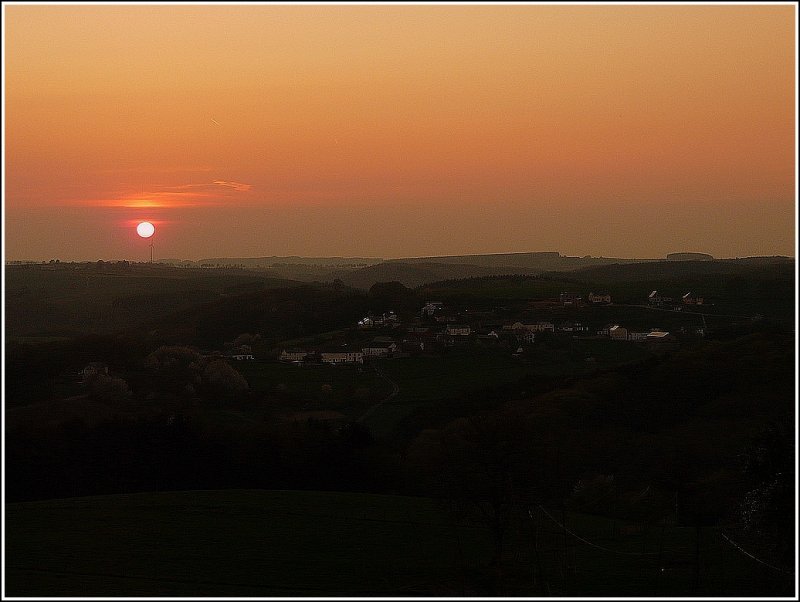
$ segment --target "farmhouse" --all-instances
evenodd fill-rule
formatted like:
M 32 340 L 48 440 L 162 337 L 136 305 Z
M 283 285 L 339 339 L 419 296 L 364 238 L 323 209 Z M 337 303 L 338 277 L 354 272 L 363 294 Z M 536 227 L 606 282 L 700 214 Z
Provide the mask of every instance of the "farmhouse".
M 608 293 L 602 293 L 596 294 L 591 291 L 588 297 L 588 301 L 593 304 L 611 304 L 611 295 Z
M 673 351 L 678 348 L 678 342 L 675 336 L 666 331 L 654 330 L 647 335 L 645 339 L 645 343 L 651 351 L 658 353 L 659 352 Z
M 309 354 L 307 351 L 298 349 L 283 349 L 279 355 L 278 360 L 284 362 L 297 362 L 305 360 Z
M 375 339 L 362 347 L 362 352 L 364 357 L 389 357 L 393 355 L 397 349 L 397 344 L 392 341 L 383 341 Z
M 612 340 L 617 340 L 628 341 L 628 330 L 620 325 L 614 325 L 609 328 L 609 335 Z
M 648 299 L 648 304 L 656 306 L 660 306 L 666 303 L 672 302 L 674 300 L 670 297 L 662 296 L 656 289 L 649 294 Z
M 357 363 L 362 364 L 364 355 L 362 351 L 343 348 L 322 350 L 320 353 L 322 363 L 334 365 L 343 364 L 352 364 Z
M 614 324 L 607 324 L 597 331 L 597 335 L 604 336 L 610 336 L 610 328 L 614 326 Z
M 374 327 L 376 325 L 372 316 L 367 316 L 358 321 L 357 326 L 360 329 L 369 329 Z
M 520 322 L 516 322 L 510 325 L 504 325 L 502 330 L 509 330 L 513 331 L 526 330 L 533 332 L 545 332 L 543 331 L 555 332 L 555 328 L 554 324 L 549 322 L 540 321 L 534 324 L 524 324 Z
M 695 296 L 690 292 L 688 292 L 682 296 L 682 303 L 686 305 L 703 305 L 704 298 Z
M 471 329 L 469 325 L 462 325 L 448 324 L 444 331 L 447 336 L 469 336 L 471 333 Z

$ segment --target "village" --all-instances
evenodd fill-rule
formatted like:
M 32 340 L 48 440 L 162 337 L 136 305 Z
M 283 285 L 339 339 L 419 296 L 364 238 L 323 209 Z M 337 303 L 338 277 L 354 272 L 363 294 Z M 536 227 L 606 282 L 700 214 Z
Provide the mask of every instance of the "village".
M 420 356 L 435 356 L 453 348 L 466 349 L 472 347 L 506 350 L 511 358 L 524 357 L 527 348 L 541 336 L 597 339 L 640 344 L 653 354 L 678 350 L 681 339 L 703 337 L 706 329 L 702 326 L 688 330 L 682 326 L 677 333 L 660 328 L 655 317 L 653 326 L 643 330 L 631 328 L 621 323 L 592 323 L 588 321 L 547 319 L 527 320 L 522 315 L 515 319 L 503 319 L 498 311 L 478 311 L 437 301 L 426 301 L 417 314 L 402 317 L 393 311 L 368 314 L 338 337 L 321 345 L 305 345 L 283 346 L 275 350 L 271 358 L 257 358 L 299 365 L 359 365 L 371 360 Z M 530 300 L 529 305 L 542 316 L 559 309 L 569 309 L 578 318 L 585 308 L 613 306 L 611 294 L 591 292 L 586 296 L 573 292 L 562 292 L 558 298 Z M 703 305 L 704 299 L 688 292 L 676 299 L 654 290 L 647 295 L 645 303 L 635 307 L 677 312 L 691 306 Z M 245 344 L 232 347 L 226 356 L 233 361 L 256 361 L 251 346 Z

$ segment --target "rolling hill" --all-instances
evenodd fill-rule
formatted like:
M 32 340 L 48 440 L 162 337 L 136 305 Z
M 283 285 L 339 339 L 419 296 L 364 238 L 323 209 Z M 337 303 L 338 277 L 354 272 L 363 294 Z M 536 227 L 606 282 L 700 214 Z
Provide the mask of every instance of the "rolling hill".
M 335 271 L 328 274 L 327 278 L 340 280 L 347 285 L 355 288 L 368 289 L 377 282 L 385 282 L 398 281 L 407 287 L 412 288 L 431 282 L 450 279 L 518 273 L 528 274 L 536 273 L 529 269 L 522 267 L 485 266 L 455 263 L 451 264 L 441 263 L 405 263 L 392 261 L 382 263 L 351 271 Z
M 140 264 L 98 262 L 5 266 L 6 337 L 57 336 L 72 336 L 90 333 L 109 333 L 137 325 L 146 320 L 166 316 L 199 304 L 211 302 L 229 296 L 268 289 L 293 287 L 302 283 L 273 277 L 266 273 L 239 269 L 220 269 L 180 268 L 157 264 Z

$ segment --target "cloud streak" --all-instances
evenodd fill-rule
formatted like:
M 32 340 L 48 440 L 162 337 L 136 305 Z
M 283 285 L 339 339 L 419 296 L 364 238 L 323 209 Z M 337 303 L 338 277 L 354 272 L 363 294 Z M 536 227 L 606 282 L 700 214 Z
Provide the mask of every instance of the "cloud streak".
M 123 194 L 116 198 L 81 200 L 76 203 L 82 205 L 105 207 L 152 208 L 187 207 L 219 205 L 240 195 L 237 194 L 250 191 L 253 187 L 249 184 L 231 181 L 216 180 L 210 183 L 197 184 L 163 185 L 155 186 L 159 190 L 137 193 Z
M 241 192 L 246 192 L 252 189 L 252 185 L 249 184 L 230 181 L 215 180 L 213 183 L 217 185 L 231 188 L 236 191 Z

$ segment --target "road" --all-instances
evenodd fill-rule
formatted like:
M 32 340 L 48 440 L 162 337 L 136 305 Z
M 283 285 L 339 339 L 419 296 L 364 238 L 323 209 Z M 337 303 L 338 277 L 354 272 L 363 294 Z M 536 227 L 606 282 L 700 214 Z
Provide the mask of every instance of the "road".
M 400 390 L 399 385 L 386 376 L 378 369 L 377 364 L 373 364 L 373 368 L 377 376 L 381 377 L 389 383 L 392 387 L 392 392 L 385 398 L 368 409 L 358 420 L 358 422 L 362 422 L 372 414 L 377 409 L 387 402 L 389 402 L 397 396 Z

